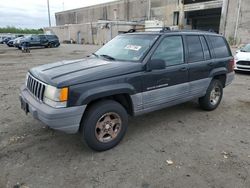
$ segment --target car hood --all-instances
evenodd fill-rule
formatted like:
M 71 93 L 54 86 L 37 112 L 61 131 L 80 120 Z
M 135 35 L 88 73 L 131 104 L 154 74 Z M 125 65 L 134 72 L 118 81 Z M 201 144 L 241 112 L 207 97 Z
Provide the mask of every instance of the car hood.
M 238 52 L 235 57 L 240 60 L 243 60 L 250 61 L 250 52 Z
M 142 63 L 131 62 L 111 61 L 107 61 L 103 59 L 95 58 L 86 58 L 88 59 L 83 59 L 67 61 L 62 61 L 50 64 L 48 64 L 33 68 L 30 71 L 31 74 L 38 79 L 48 84 L 55 86 L 59 88 L 72 85 L 103 79 L 107 78 L 126 74 L 136 72 L 142 71 Z

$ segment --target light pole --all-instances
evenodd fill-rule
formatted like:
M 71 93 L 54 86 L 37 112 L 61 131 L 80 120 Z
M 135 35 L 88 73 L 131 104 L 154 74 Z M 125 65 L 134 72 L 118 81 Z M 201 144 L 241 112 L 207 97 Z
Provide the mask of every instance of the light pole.
M 50 15 L 50 11 L 49 0 L 47 0 L 47 4 L 48 12 L 49 23 L 49 27 L 51 27 L 51 22 Z

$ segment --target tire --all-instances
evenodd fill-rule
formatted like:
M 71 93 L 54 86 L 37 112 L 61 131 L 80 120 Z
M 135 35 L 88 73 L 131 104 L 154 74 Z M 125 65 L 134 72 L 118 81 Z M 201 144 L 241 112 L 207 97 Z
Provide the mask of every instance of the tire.
M 47 48 L 51 48 L 52 47 L 51 43 L 48 43 Z
M 55 47 L 59 47 L 60 45 L 60 43 L 57 43 L 53 46 Z
M 215 79 L 213 80 L 212 80 L 208 88 L 205 96 L 200 98 L 199 99 L 199 103 L 201 108 L 208 111 L 211 111 L 216 109 L 220 103 L 223 95 L 223 88 L 222 84 L 220 80 Z
M 109 100 L 105 100 L 96 103 L 91 106 L 87 111 L 85 115 L 81 124 L 82 128 L 82 135 L 83 139 L 88 146 L 94 150 L 99 151 L 104 151 L 110 149 L 114 147 L 121 141 L 125 134 L 127 129 L 128 120 L 128 116 L 126 111 L 122 105 L 115 101 Z

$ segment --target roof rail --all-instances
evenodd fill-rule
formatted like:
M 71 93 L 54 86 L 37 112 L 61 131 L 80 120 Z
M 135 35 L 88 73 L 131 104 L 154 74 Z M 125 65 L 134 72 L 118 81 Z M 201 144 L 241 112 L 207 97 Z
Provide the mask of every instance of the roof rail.
M 171 31 L 170 27 L 163 27 L 161 31 L 160 29 L 160 33 L 167 32 Z
M 148 31 L 151 32 L 158 32 L 162 33 L 169 32 L 199 32 L 212 33 L 216 33 L 213 29 L 205 30 L 189 29 L 173 30 L 172 31 L 170 27 L 147 27 L 149 28 L 144 28 L 130 29 L 126 32 L 123 33 L 132 33 L 140 31 L 143 32 L 146 30 L 144 29 L 161 29 L 158 31 Z

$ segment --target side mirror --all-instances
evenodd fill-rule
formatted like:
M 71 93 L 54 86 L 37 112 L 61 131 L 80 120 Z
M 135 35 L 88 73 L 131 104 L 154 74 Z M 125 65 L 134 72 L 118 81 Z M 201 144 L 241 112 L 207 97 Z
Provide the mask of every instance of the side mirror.
M 165 66 L 165 61 L 161 59 L 152 59 L 148 61 L 147 64 L 147 69 L 148 71 L 155 70 L 165 69 L 166 65 Z

